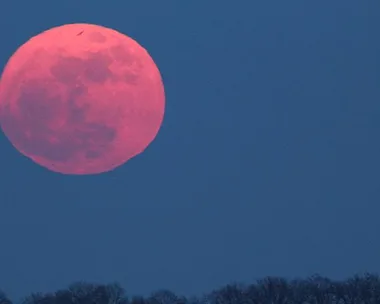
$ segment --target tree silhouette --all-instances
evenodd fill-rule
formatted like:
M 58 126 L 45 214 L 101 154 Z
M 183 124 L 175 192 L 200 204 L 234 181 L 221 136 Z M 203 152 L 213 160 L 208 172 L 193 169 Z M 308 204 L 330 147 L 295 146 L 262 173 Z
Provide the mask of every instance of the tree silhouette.
M 9 299 L 8 298 L 4 292 L 0 291 L 0 304 L 12 304 L 11 300 Z
M 140 296 L 133 296 L 132 299 L 131 304 L 148 304 L 148 299 L 147 301 L 144 297 Z
M 206 300 L 211 304 L 227 303 L 234 304 L 244 304 L 244 302 L 247 297 L 244 293 L 244 290 L 242 286 L 238 286 L 237 284 L 231 284 L 212 292 L 211 294 L 205 297 L 205 301 Z
M 22 300 L 20 304 L 267 304 L 380 304 L 380 277 L 376 274 L 366 274 L 362 276 L 356 275 L 343 281 L 335 281 L 319 275 L 315 275 L 305 279 L 295 279 L 290 281 L 280 277 L 267 277 L 257 281 L 256 283 L 245 286 L 237 284 L 229 284 L 200 297 L 194 297 L 188 298 L 177 295 L 169 290 L 161 290 L 154 292 L 149 297 L 133 296 L 129 299 L 120 285 L 116 283 L 110 284 L 95 284 L 80 282 L 72 284 L 65 289 L 61 289 L 50 293 L 33 293 Z M 4 293 L 0 292 L 0 304 L 12 304 L 12 302 Z
M 55 299 L 54 294 L 49 293 L 45 294 L 41 293 L 32 293 L 32 294 L 26 297 L 22 302 L 22 304 L 51 304 L 55 303 Z
M 187 302 L 185 298 L 181 298 L 172 292 L 168 290 L 161 290 L 151 294 L 149 298 L 147 300 L 147 304 L 186 304 L 186 302 Z

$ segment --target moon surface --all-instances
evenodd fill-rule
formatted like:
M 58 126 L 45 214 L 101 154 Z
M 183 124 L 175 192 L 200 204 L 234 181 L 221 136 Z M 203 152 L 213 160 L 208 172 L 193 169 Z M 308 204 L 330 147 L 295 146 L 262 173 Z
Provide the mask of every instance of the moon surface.
M 155 63 L 146 50 L 131 38 L 115 30 L 98 25 L 86 24 L 69 24 L 53 28 L 38 34 L 19 47 L 11 57 L 6 65 L 0 80 L 0 125 L 5 135 L 17 150 L 40 165 L 53 171 L 65 174 L 96 174 L 112 170 L 144 151 L 157 135 L 164 117 L 165 101 L 164 87 L 160 73 Z

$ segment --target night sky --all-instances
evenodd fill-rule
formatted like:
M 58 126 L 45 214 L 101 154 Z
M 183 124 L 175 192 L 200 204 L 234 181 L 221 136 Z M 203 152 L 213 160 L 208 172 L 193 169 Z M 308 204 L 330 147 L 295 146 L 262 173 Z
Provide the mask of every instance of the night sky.
M 3 67 L 14 51 L 29 38 L 49 28 L 67 23 L 94 23 L 113 28 L 130 36 L 146 48 L 157 63 L 164 81 L 167 101 L 164 123 L 154 142 L 141 154 L 114 171 L 100 175 L 76 176 L 58 174 L 41 167 L 19 153 L 2 133 L 0 137 L 0 287 L 14 300 L 35 291 L 53 291 L 79 280 L 103 283 L 118 281 L 130 295 L 145 295 L 162 288 L 186 295 L 198 295 L 231 282 L 249 283 L 269 275 L 291 278 L 308 276 L 316 273 L 336 279 L 343 279 L 356 273 L 379 272 L 380 153 L 380 1 L 332 1 L 178 1 L 62 1 L 40 2 L 18 0 L 4 3 L 0 12 L 0 63 Z

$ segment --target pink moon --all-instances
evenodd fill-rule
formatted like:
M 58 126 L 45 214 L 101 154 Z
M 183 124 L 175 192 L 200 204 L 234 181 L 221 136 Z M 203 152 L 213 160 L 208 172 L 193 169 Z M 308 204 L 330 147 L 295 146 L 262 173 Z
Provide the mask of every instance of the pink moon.
M 97 174 L 113 170 L 144 151 L 156 137 L 164 118 L 165 102 L 164 86 L 161 75 L 155 63 L 147 51 L 133 39 L 113 29 L 91 24 L 69 24 L 53 28 L 36 35 L 19 47 L 6 64 L 0 83 L 0 125 L 5 135 L 17 150 L 38 164 L 55 172 L 66 174 Z

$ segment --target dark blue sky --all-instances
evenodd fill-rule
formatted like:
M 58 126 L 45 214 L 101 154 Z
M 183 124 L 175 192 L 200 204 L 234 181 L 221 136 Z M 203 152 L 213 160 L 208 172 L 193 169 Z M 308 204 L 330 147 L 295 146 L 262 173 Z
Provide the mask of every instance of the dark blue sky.
M 269 274 L 288 277 L 306 276 L 316 273 L 340 279 L 358 272 L 379 271 L 380 153 L 380 1 L 224 1 L 114 1 L 111 5 L 104 1 L 54 1 L 42 4 L 20 0 L 6 2 L 0 13 L 1 36 L 0 61 L 2 67 L 19 45 L 45 29 L 66 23 L 82 22 L 95 23 L 114 28 L 132 37 L 149 50 L 160 69 L 165 83 L 167 102 L 165 121 L 157 138 L 145 152 L 113 172 L 94 176 L 65 176 L 48 171 L 18 153 L 3 134 L 0 138 L 1 157 L 0 162 L 0 286 L 14 299 L 33 291 L 50 291 L 79 280 L 102 282 L 119 281 L 130 294 L 147 294 L 163 287 L 185 295 L 200 294 L 230 282 L 249 282 Z

